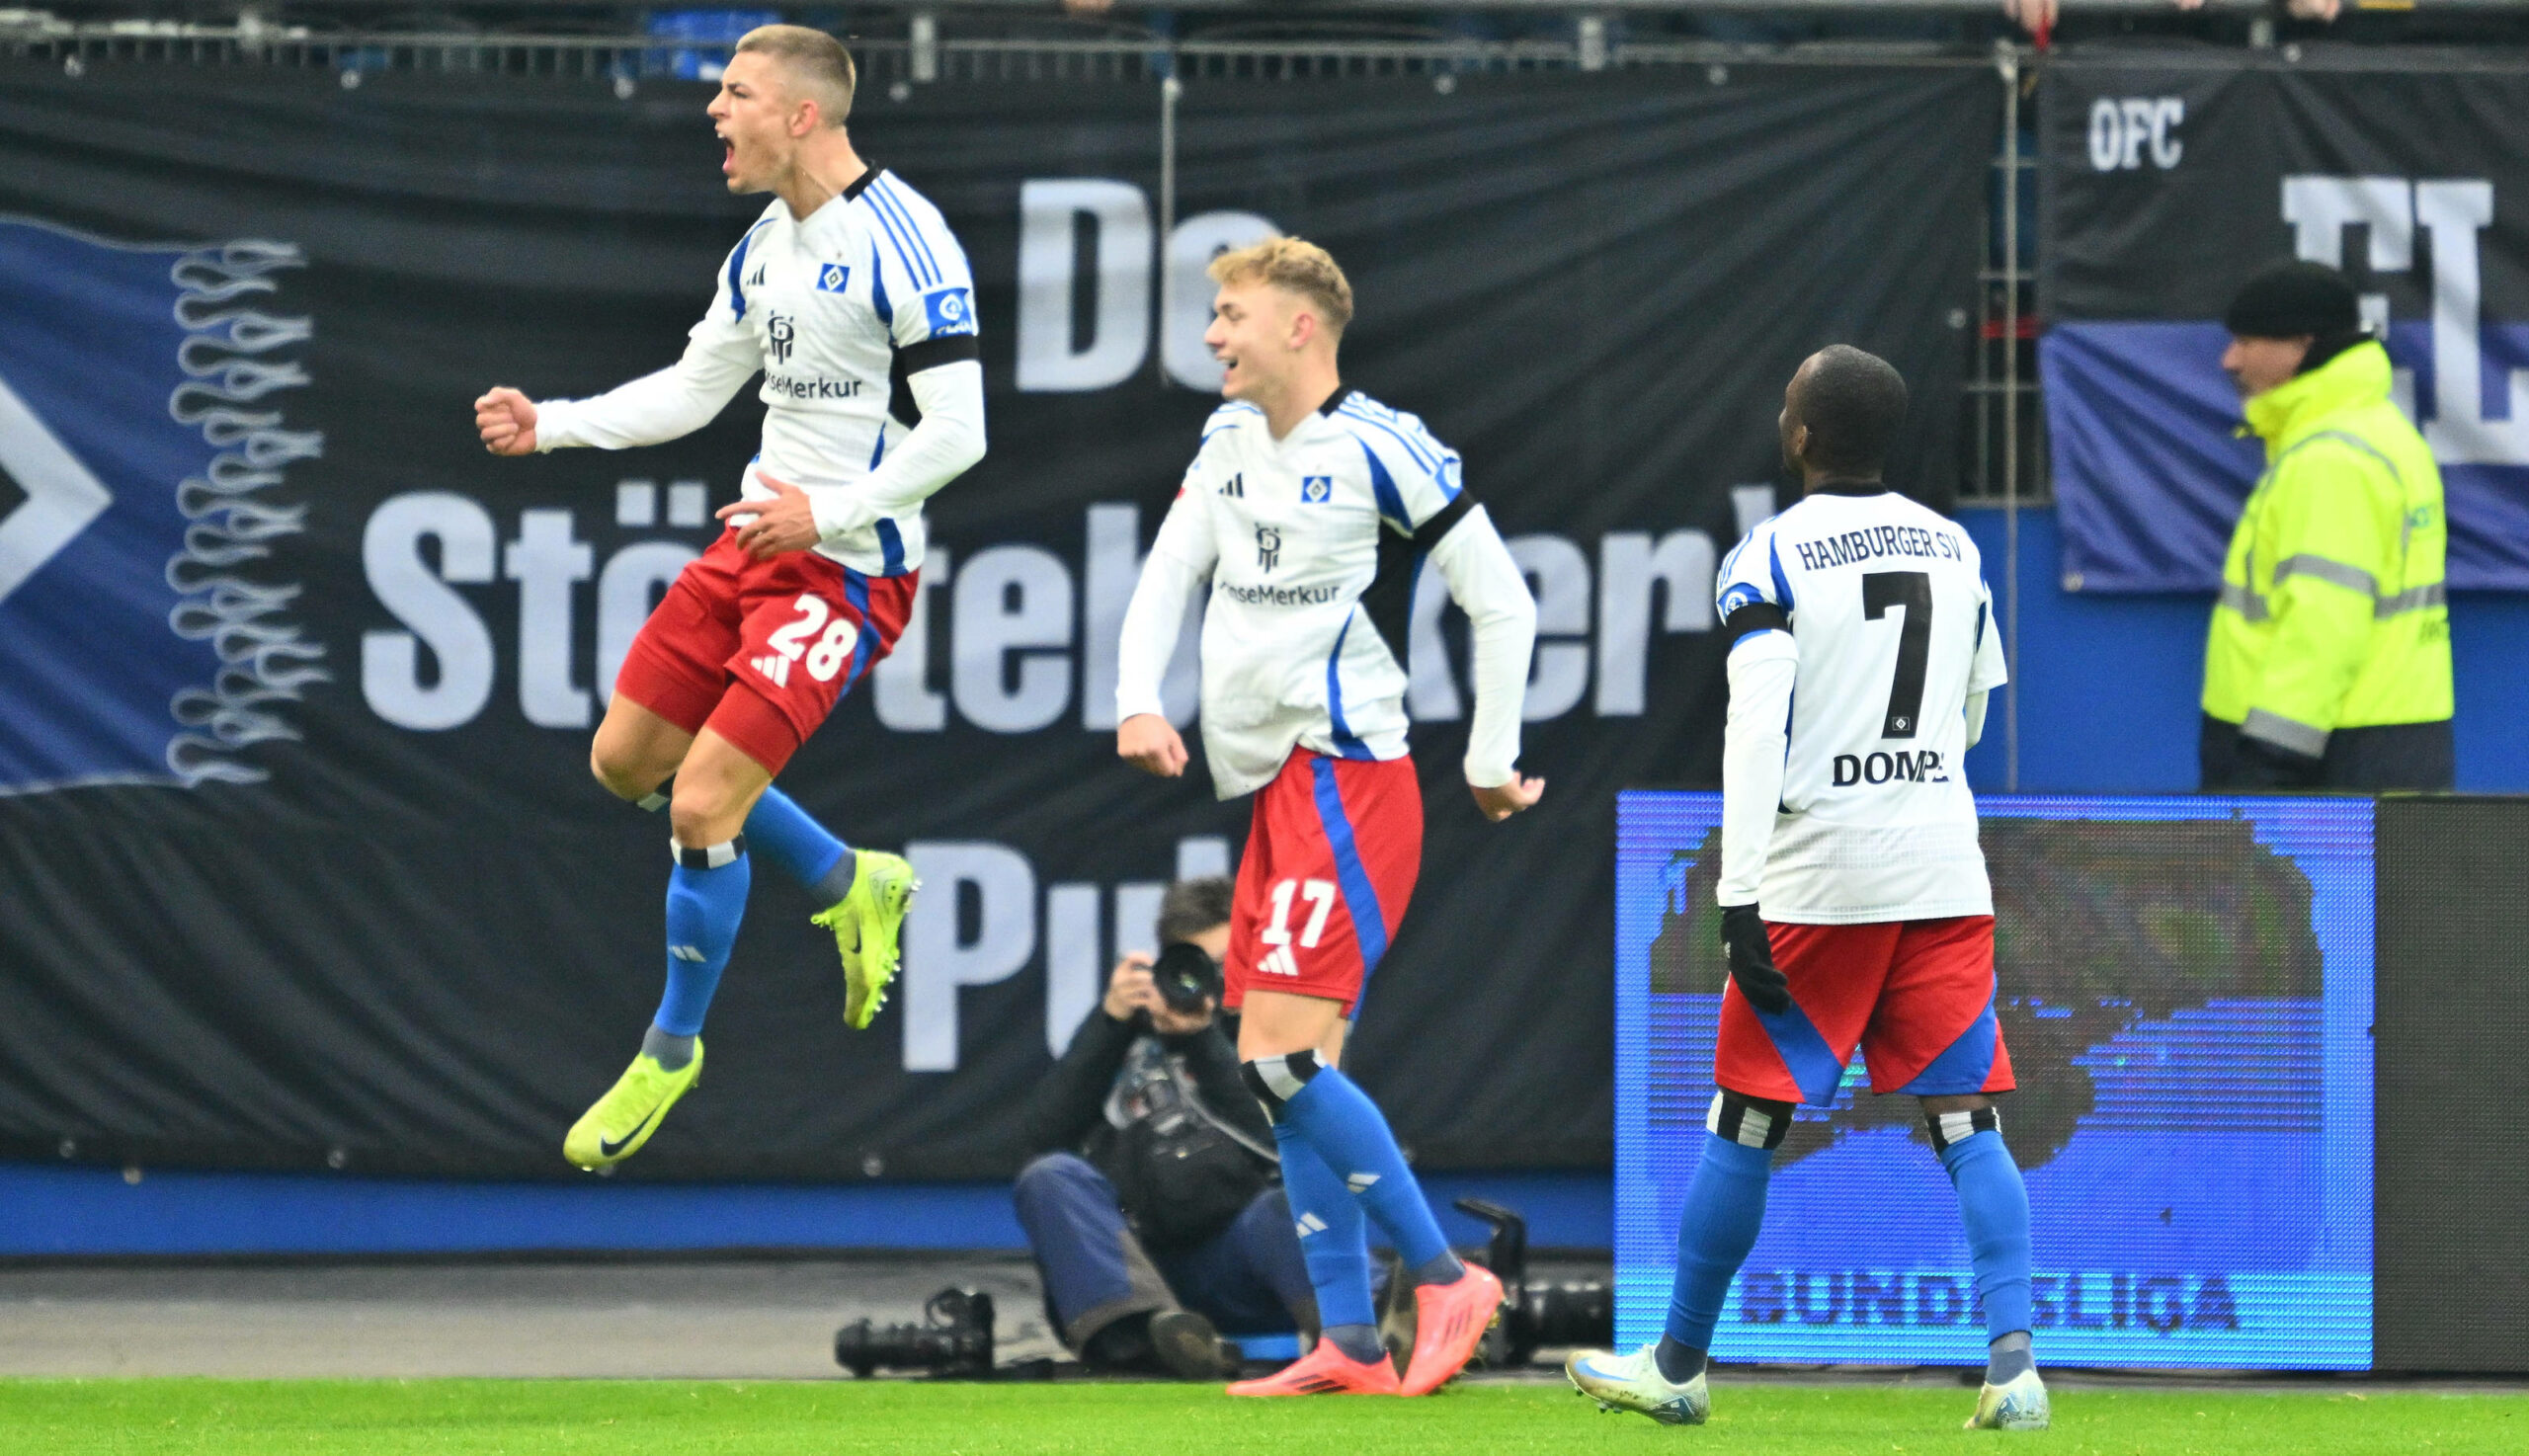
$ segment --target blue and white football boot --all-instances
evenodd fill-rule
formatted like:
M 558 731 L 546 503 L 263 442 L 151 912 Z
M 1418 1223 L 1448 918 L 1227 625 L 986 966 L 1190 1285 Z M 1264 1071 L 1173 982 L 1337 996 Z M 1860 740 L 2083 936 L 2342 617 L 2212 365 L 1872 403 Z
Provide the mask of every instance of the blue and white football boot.
M 1581 1350 L 1566 1362 L 1567 1377 L 1579 1393 L 1595 1401 L 1603 1411 L 1634 1411 L 1666 1425 L 1698 1425 L 1706 1422 L 1710 1402 L 1704 1371 L 1682 1384 L 1672 1384 L 1662 1375 L 1655 1357 L 1655 1345 L 1646 1344 L 1628 1356 L 1604 1350 Z
M 1989 1383 L 1982 1387 L 1975 1415 L 1964 1423 L 1967 1429 L 2040 1430 L 2050 1427 L 2051 1415 L 2048 1393 L 2036 1371 L 2030 1368 L 1999 1387 Z

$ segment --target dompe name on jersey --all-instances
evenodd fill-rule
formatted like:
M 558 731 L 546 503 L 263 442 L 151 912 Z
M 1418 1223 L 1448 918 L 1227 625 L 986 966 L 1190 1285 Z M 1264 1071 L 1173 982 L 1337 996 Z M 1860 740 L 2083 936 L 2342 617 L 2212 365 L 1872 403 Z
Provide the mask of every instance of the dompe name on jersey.
M 1338 600 L 1341 590 L 1339 585 L 1332 584 L 1308 587 L 1245 586 L 1223 583 L 1217 589 L 1220 595 L 1234 599 L 1244 605 L 1289 607 L 1324 605 Z
M 776 373 L 768 373 L 766 387 L 770 392 L 795 399 L 849 399 L 858 397 L 863 381 L 857 379 L 836 379 L 806 378 Z
M 1859 783 L 1880 784 L 1892 781 L 1950 782 L 1941 754 L 1931 750 L 1915 751 L 1874 752 L 1864 756 L 1845 754 L 1834 756 L 1834 786 L 1844 787 Z
M 1965 556 L 1956 536 L 1914 526 L 1882 526 L 1797 543 L 1793 548 L 1806 568 L 1819 570 L 1887 557 L 1906 557 L 1959 560 Z

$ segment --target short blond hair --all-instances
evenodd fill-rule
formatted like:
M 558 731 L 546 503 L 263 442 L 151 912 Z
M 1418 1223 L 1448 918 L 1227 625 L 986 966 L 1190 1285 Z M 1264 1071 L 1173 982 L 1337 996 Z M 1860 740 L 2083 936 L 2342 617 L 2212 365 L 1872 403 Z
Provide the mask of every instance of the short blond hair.
M 1206 269 L 1213 282 L 1226 286 L 1263 283 L 1301 295 L 1315 306 L 1322 324 L 1332 333 L 1340 336 L 1353 316 L 1353 294 L 1344 272 L 1324 248 L 1302 239 L 1278 235 L 1244 249 L 1221 253 Z
M 795 94 L 818 103 L 825 125 L 842 126 L 848 119 L 857 89 L 857 69 L 849 50 L 836 37 L 814 28 L 785 24 L 761 26 L 745 34 L 736 43 L 735 53 L 765 54 L 784 63 L 796 83 Z

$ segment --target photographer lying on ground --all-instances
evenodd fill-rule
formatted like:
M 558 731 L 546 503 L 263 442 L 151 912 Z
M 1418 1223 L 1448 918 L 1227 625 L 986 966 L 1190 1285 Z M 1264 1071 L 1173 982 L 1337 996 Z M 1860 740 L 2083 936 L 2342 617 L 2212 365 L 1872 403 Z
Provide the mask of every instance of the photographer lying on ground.
M 1128 956 L 1115 968 L 1101 1006 L 1088 1015 L 1033 1101 L 1026 1128 L 1031 1148 L 1050 1149 L 1020 1172 L 1015 1190 L 1017 1211 L 1039 1268 L 1056 1334 L 1093 1368 L 1167 1372 L 1185 1379 L 1215 1379 L 1228 1373 L 1216 1333 L 1258 1334 L 1315 1327 L 1315 1299 L 1278 1177 L 1271 1129 L 1242 1081 L 1235 1046 L 1214 1019 L 1233 894 L 1230 880 L 1218 877 L 1179 881 L 1164 898 L 1158 924 L 1160 957 Z

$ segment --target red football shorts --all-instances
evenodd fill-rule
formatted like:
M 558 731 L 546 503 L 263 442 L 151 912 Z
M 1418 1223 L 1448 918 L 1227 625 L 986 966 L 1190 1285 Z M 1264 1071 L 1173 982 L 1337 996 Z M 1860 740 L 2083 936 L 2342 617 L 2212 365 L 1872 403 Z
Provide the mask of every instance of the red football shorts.
M 1864 1055 L 1873 1092 L 1930 1095 L 2008 1092 L 2016 1086 L 1995 1013 L 1994 924 L 1991 915 L 1841 926 L 1766 924 L 1772 952 L 1789 985 L 1794 1005 L 1779 1016 L 1757 1012 L 1731 983 L 1725 991 L 1716 1053 L 1716 1083 L 1725 1090 L 1768 1100 L 1830 1105 L 1857 1044 Z
M 618 671 L 613 689 L 692 734 L 707 726 L 775 775 L 851 688 L 891 652 L 909 617 L 918 588 L 918 573 L 871 579 L 812 550 L 787 551 L 762 562 L 737 546 L 732 528 L 681 572 L 635 637 Z
M 1366 979 L 1385 953 L 1404 917 L 1419 871 L 1424 822 L 1419 783 L 1411 758 L 1382 761 L 1332 758 L 1296 749 L 1279 774 L 1254 797 L 1250 834 L 1237 876 L 1222 1006 L 1236 1010 L 1252 988 L 1341 1001 L 1347 1016 L 1356 1010 Z

